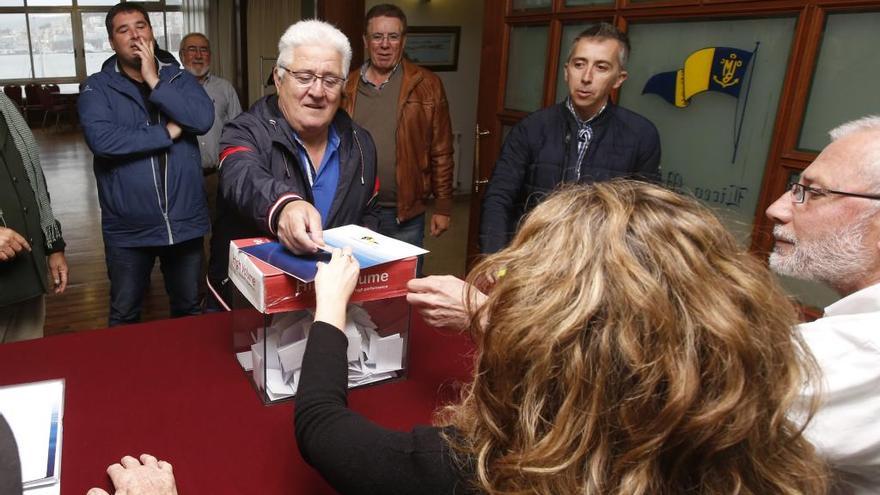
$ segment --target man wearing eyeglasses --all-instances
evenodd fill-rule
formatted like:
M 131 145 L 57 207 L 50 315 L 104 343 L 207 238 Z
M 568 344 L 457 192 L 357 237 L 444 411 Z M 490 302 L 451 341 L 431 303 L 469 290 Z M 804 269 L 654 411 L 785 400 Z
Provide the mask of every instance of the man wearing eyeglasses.
M 774 230 L 775 245 L 769 260 L 771 268 L 780 274 L 827 283 L 843 297 L 826 308 L 823 318 L 799 326 L 799 330 L 818 362 L 823 373 L 824 389 L 820 391 L 806 390 L 802 396 L 805 403 L 816 396 L 822 401 L 820 410 L 806 430 L 806 435 L 839 476 L 839 493 L 870 494 L 880 493 L 880 343 L 880 116 L 872 116 L 847 123 L 831 131 L 832 141 L 801 175 L 800 180 L 767 209 L 766 215 L 776 223 Z
M 186 70 L 198 80 L 214 104 L 214 120 L 211 129 L 205 134 L 198 137 L 202 167 L 209 210 L 213 220 L 216 216 L 216 194 L 218 183 L 217 168 L 219 152 L 219 142 L 222 129 L 225 124 L 235 118 L 242 111 L 238 95 L 230 82 L 211 73 L 211 48 L 208 38 L 202 33 L 194 32 L 186 35 L 181 39 L 179 54 L 181 62 Z
M 344 107 L 353 119 L 368 130 L 376 143 L 380 186 L 378 198 L 379 210 L 379 232 L 419 246 L 424 243 L 426 201 L 433 195 L 435 202 L 430 224 L 431 236 L 439 236 L 449 228 L 453 187 L 453 142 L 448 105 L 442 81 L 432 72 L 413 63 L 404 57 L 407 23 L 405 13 L 396 5 L 378 4 L 366 13 L 364 40 L 369 50 L 369 59 L 362 67 L 351 72 L 346 86 Z
M 228 306 L 228 285 L 227 270 L 229 243 L 232 239 L 260 236 L 276 237 L 289 249 L 298 254 L 316 253 L 323 242 L 322 229 L 349 224 L 361 224 L 375 228 L 373 216 L 374 195 L 377 188 L 375 147 L 370 135 L 339 108 L 352 53 L 348 39 L 338 30 L 325 22 L 311 20 L 299 22 L 290 27 L 280 39 L 278 61 L 273 75 L 278 94 L 265 97 L 224 127 L 221 139 L 218 215 L 212 239 L 208 286 L 215 298 L 209 300 L 209 309 Z

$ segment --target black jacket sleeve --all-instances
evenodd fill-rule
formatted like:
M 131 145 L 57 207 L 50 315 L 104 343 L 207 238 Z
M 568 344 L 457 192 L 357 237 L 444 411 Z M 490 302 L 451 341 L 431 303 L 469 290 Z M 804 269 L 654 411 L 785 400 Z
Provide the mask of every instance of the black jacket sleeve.
M 312 327 L 306 348 L 296 400 L 295 415 L 295 429 L 298 447 L 304 459 L 320 473 L 340 493 L 374 494 L 401 493 L 455 493 L 459 478 L 438 427 L 418 427 L 408 433 L 389 430 L 375 424 L 347 408 L 347 367 L 346 356 L 347 340 L 342 332 L 329 324 L 316 322 Z
M 285 201 L 305 197 L 305 192 L 292 190 L 290 185 L 276 178 L 272 170 L 272 150 L 271 141 L 258 118 L 246 112 L 224 126 L 220 142 L 221 155 L 219 193 L 240 216 L 251 222 L 251 228 L 259 230 L 265 235 L 275 236 L 274 226 L 269 214 L 273 211 L 280 212 Z
M 514 235 L 519 219 L 518 203 L 524 183 L 527 168 L 532 158 L 530 150 L 527 128 L 524 121 L 512 128 L 506 139 L 490 179 L 483 202 L 480 227 L 480 251 L 485 254 L 497 252 L 506 246 Z

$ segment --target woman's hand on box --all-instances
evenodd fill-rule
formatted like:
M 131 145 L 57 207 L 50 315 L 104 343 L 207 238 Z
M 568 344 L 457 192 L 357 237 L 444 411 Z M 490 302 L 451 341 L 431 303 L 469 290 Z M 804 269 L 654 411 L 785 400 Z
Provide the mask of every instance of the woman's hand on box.
M 342 249 L 333 249 L 330 262 L 324 263 L 319 261 L 315 282 L 316 305 L 315 320 L 324 322 L 341 329 L 345 326 L 346 305 L 357 283 L 359 271 L 359 263 L 353 255 L 350 246 Z

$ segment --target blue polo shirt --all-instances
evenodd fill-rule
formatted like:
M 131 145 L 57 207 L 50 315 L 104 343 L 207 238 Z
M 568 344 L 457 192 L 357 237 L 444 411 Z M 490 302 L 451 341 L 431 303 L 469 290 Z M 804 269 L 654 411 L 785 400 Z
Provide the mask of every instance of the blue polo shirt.
M 316 172 L 305 148 L 298 135 L 294 131 L 294 139 L 297 143 L 300 156 L 300 161 L 303 165 L 305 174 L 311 186 L 315 208 L 320 212 L 323 227 L 327 226 L 330 211 L 338 185 L 340 168 L 339 151 L 340 139 L 333 125 L 329 125 L 328 134 L 328 142 L 320 166 Z

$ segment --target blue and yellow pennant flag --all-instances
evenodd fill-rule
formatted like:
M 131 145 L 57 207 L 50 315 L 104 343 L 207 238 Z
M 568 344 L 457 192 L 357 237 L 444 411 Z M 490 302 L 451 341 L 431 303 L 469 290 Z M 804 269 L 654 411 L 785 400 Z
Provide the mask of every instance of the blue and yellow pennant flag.
M 650 93 L 659 95 L 670 103 L 680 108 L 686 107 L 694 95 L 707 91 L 723 92 L 738 99 L 746 74 L 746 70 L 755 52 L 726 47 L 711 47 L 699 50 L 689 55 L 685 61 L 683 69 L 654 75 L 645 84 L 642 94 Z

